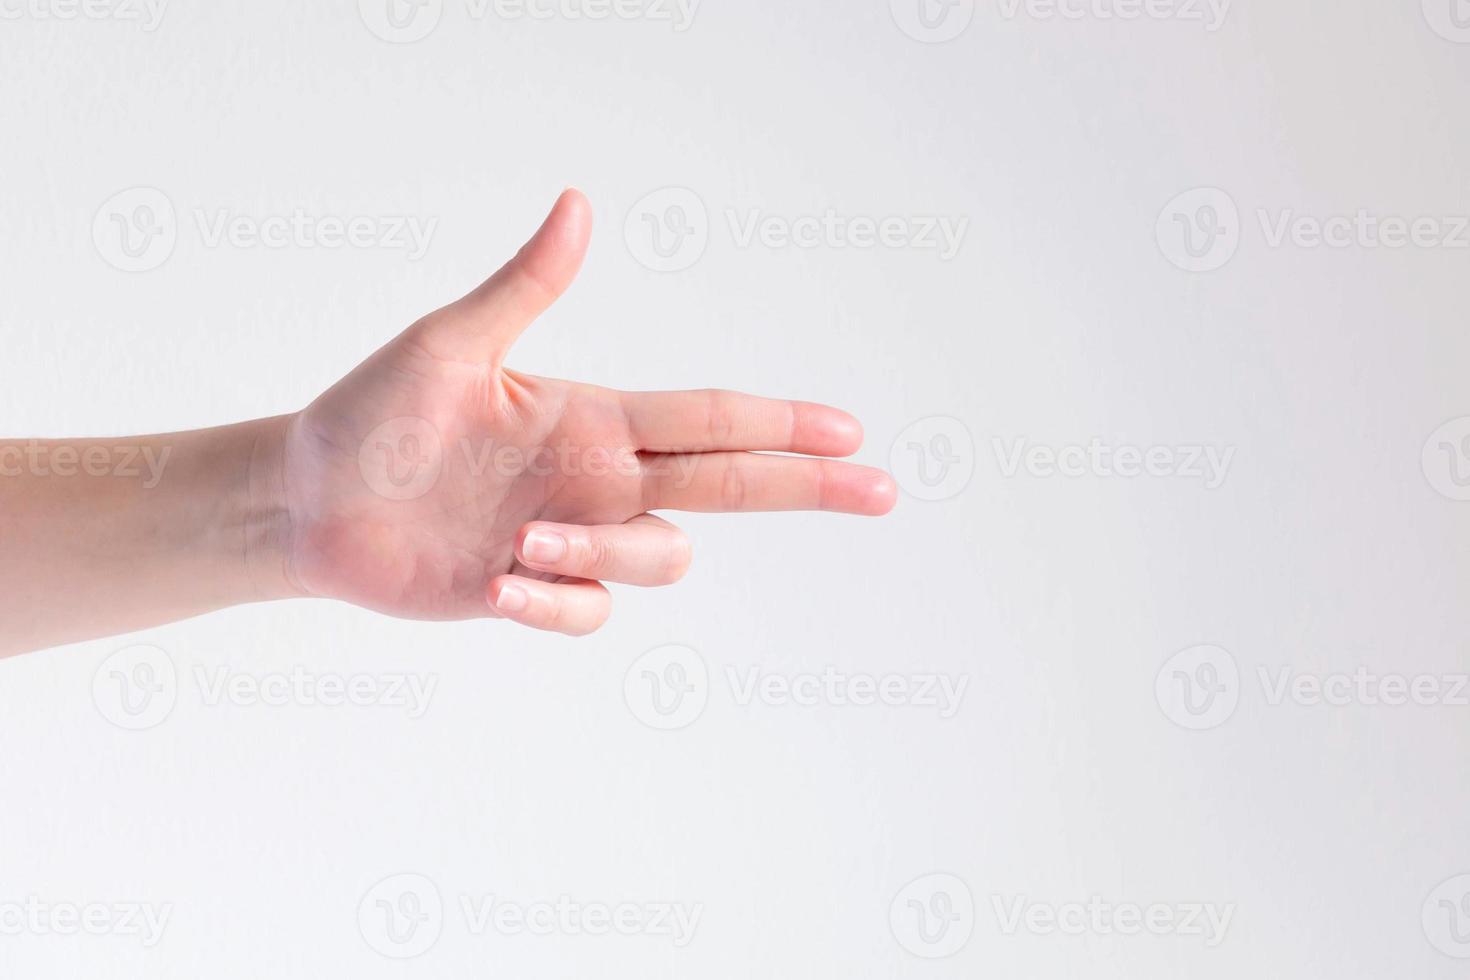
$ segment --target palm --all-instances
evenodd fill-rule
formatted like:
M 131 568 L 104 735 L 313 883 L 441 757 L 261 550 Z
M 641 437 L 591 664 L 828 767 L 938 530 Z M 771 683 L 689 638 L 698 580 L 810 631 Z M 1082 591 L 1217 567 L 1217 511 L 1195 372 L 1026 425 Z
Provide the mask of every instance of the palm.
M 301 585 L 315 594 L 332 596 L 404 617 L 452 620 L 483 615 L 485 582 L 506 573 L 542 576 L 515 561 L 516 532 L 534 519 L 586 525 L 621 523 L 641 513 L 640 480 L 617 462 L 638 458 L 616 392 L 440 361 L 397 344 L 382 352 L 382 366 L 370 361 L 299 416 L 287 449 L 293 519 L 308 532 L 297 537 L 293 566 Z M 360 411 L 365 419 L 387 419 L 354 438 L 364 425 L 342 425 Z M 407 375 L 418 380 L 411 390 L 397 390 L 391 378 Z
M 562 583 L 548 589 L 596 586 L 584 577 L 617 578 L 616 562 L 567 575 L 527 565 L 520 547 L 528 525 L 538 522 L 594 528 L 637 522 L 667 524 L 644 513 L 655 507 L 695 510 L 827 509 L 880 514 L 891 505 L 891 485 L 883 475 L 847 464 L 764 456 L 739 450 L 766 449 L 839 456 L 852 451 L 860 434 L 851 418 L 826 407 L 707 392 L 626 394 L 586 385 L 521 375 L 504 367 L 504 357 L 515 337 L 571 283 L 586 245 L 587 217 L 581 197 L 565 194 L 541 231 L 512 262 L 467 297 L 420 321 L 360 366 L 290 422 L 283 470 L 291 525 L 290 571 L 301 589 L 412 619 L 459 619 L 490 615 L 486 591 L 509 579 Z M 657 575 L 642 575 L 618 579 L 653 585 Z M 593 558 L 610 558 L 607 548 L 593 548 Z

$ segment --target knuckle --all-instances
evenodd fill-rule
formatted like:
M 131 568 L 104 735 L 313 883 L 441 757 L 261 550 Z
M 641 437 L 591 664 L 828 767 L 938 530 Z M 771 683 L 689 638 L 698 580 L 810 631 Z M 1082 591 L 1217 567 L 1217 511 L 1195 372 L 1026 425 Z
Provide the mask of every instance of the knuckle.
M 733 436 L 736 422 L 733 401 L 727 392 L 717 390 L 709 392 L 707 411 L 707 435 L 711 445 L 727 445 Z
M 618 559 L 618 549 L 607 536 L 590 532 L 582 542 L 579 566 L 589 573 L 587 577 L 596 578 L 604 577 L 613 570 Z
M 535 300 L 542 304 L 550 304 L 559 297 L 561 290 L 556 282 L 547 276 L 543 265 L 529 259 L 524 247 L 510 263 L 510 274 L 514 282 L 529 293 Z
M 739 465 L 731 463 L 726 468 L 721 480 L 720 499 L 723 509 L 733 512 L 743 510 L 749 494 L 749 489 L 747 475 Z

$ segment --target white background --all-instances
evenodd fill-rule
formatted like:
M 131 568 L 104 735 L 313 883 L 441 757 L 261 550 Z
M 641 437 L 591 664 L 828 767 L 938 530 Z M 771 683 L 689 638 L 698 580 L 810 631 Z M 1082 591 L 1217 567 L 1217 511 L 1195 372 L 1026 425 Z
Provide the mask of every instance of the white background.
M 516 368 L 632 389 L 718 386 L 839 403 L 866 421 L 865 463 L 894 467 L 909 493 L 886 521 L 815 515 L 690 518 L 697 567 L 677 588 L 620 592 L 614 621 L 590 640 L 539 635 L 496 622 L 419 625 L 324 602 L 262 606 L 0 663 L 0 977 L 1303 977 L 1464 976 L 1470 909 L 1455 911 L 1470 863 L 1467 705 L 1273 703 L 1260 674 L 1464 676 L 1467 660 L 1470 504 L 1455 498 L 1460 429 L 1431 433 L 1470 412 L 1466 247 L 1271 244 L 1280 216 L 1452 217 L 1468 214 L 1470 46 L 1444 4 L 1238 0 L 1215 25 L 1203 4 L 1153 6 L 1176 17 L 1102 18 L 1122 5 L 1089 0 L 1076 19 L 999 1 L 931 7 L 947 43 L 931 43 L 904 0 L 706 0 L 683 31 L 653 18 L 473 16 L 467 0 L 445 0 L 433 30 L 414 44 L 380 40 L 354 2 L 170 2 L 158 24 L 66 14 L 66 0 L 0 0 L 0 435 L 115 435 L 198 427 L 296 410 L 416 316 L 458 295 L 512 253 L 566 183 L 585 189 L 600 221 L 581 282 L 518 346 Z M 680 903 L 703 910 L 694 937 L 473 934 L 459 904 L 492 896 L 508 902 Z M 426 256 L 379 248 L 208 246 L 195 215 L 292 215 L 438 219 Z M 794 676 L 830 667 L 850 676 L 943 675 L 968 685 L 953 718 L 930 706 L 739 703 L 727 670 Z M 391 705 L 209 703 L 197 677 L 225 670 L 258 678 L 295 669 L 334 677 L 427 674 L 437 686 L 421 718 Z M 961 249 L 742 245 L 726 212 L 790 221 L 831 211 L 844 218 L 969 219 Z M 1225 481 L 1004 467 L 1018 439 L 1039 446 L 1211 447 L 1234 451 Z M 1016 899 L 1054 909 L 1095 898 L 1112 906 L 1230 907 L 1225 936 L 1121 934 L 1108 918 L 1073 934 L 1002 925 Z M 156 187 L 175 209 L 176 247 L 155 269 L 123 273 L 93 241 L 94 218 L 117 192 Z M 680 730 L 653 729 L 623 683 L 642 653 L 674 642 L 693 648 L 708 671 L 704 712 Z M 707 250 L 687 269 L 656 273 L 626 220 L 646 194 L 687 187 L 707 213 Z M 172 709 L 150 728 L 127 731 L 95 676 L 112 654 L 140 643 L 162 650 L 178 681 Z M 375 883 L 400 872 L 426 876 L 445 904 L 428 951 L 401 963 L 374 948 Z M 161 942 L 7 926 L 3 910 L 25 904 L 149 903 L 172 910 Z M 1238 671 L 1208 728 L 1155 697 L 1171 656 L 1206 643 Z M 1167 233 L 1228 199 L 1238 216 L 1195 272 Z M 947 452 L 961 487 L 925 485 L 909 444 L 955 433 Z M 940 888 L 960 911 L 926 946 L 907 899 L 930 902 Z

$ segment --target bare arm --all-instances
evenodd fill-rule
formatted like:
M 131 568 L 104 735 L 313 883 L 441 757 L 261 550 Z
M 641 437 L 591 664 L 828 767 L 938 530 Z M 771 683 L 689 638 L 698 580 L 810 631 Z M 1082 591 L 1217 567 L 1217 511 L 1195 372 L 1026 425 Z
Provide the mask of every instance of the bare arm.
M 299 413 L 221 428 L 128 440 L 0 443 L 0 655 L 135 630 L 242 603 L 302 596 L 336 598 L 399 617 L 432 620 L 503 618 L 531 627 L 581 635 L 602 626 L 612 607 L 605 581 L 652 587 L 676 582 L 691 561 L 688 540 L 653 510 L 722 511 L 820 510 L 879 516 L 892 508 L 897 491 L 887 473 L 835 459 L 856 452 L 863 436 L 857 420 L 833 407 L 719 391 L 628 392 L 522 374 L 504 365 L 514 340 L 573 282 L 588 244 L 592 214 L 580 193 L 564 193 L 539 231 L 511 261 L 464 298 L 419 320 Z
M 129 439 L 0 441 L 0 656 L 140 629 L 247 602 L 283 598 L 297 593 L 284 577 L 284 520 L 278 474 L 267 461 L 278 457 L 286 419 L 277 418 L 206 430 Z

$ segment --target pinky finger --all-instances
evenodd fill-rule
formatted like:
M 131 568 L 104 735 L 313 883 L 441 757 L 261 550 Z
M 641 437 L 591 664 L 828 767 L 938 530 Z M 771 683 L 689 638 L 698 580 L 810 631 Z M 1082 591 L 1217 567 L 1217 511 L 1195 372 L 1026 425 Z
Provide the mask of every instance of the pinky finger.
M 554 583 L 512 575 L 501 575 L 491 581 L 487 591 L 487 598 L 493 610 L 505 618 L 529 627 L 577 636 L 589 634 L 603 625 L 611 614 L 611 595 L 601 583 L 584 579 L 564 578 Z

